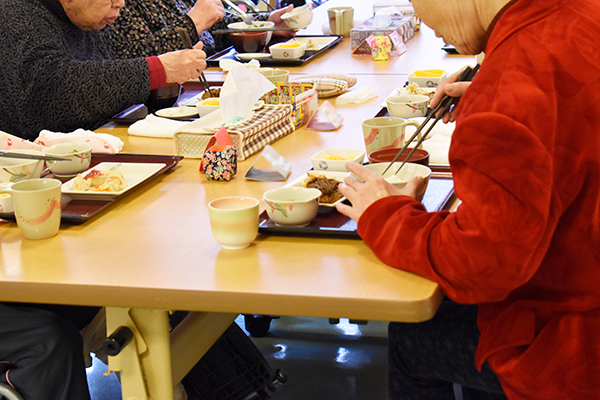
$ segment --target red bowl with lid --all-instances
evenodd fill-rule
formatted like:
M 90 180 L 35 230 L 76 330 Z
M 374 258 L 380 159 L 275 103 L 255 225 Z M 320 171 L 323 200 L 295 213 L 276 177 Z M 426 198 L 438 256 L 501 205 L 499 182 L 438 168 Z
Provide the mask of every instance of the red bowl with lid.
M 369 163 L 391 162 L 401 148 L 387 146 L 375 151 L 371 152 L 368 156 Z M 417 148 L 411 156 L 407 162 L 421 164 L 427 166 L 429 165 L 429 153 L 423 149 Z M 403 162 L 406 157 L 410 152 L 413 148 L 407 148 L 404 153 L 396 162 Z

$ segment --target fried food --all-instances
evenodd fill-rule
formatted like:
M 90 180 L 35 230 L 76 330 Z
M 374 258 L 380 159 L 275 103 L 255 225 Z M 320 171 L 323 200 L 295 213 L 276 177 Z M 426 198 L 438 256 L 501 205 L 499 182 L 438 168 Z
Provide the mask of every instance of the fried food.
M 209 91 L 205 91 L 202 95 L 201 100 L 202 100 L 213 97 L 219 97 L 221 88 L 215 88 L 211 87 L 210 89 L 210 93 Z
M 326 176 L 312 176 L 305 182 L 305 187 L 310 188 L 316 188 L 320 190 L 322 194 L 318 201 L 321 203 L 334 203 L 344 196 L 339 192 L 338 187 L 341 182 L 337 180 L 325 177 Z

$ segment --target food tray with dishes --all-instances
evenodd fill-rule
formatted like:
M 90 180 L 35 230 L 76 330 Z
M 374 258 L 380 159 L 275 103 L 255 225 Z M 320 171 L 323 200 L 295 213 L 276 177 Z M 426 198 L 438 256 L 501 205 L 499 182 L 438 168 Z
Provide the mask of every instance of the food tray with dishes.
M 260 215 L 259 224 L 259 232 L 266 235 L 333 238 L 352 239 L 360 239 L 357 232 L 357 225 L 353 220 L 339 213 L 330 207 L 326 208 L 320 207 L 317 216 L 308 226 L 302 227 L 288 227 L 276 225 L 268 216 L 266 210 Z M 431 212 L 443 210 L 449 203 L 454 194 L 454 187 L 452 179 L 443 179 L 431 178 L 422 202 L 426 209 Z
M 41 177 L 58 179 L 63 182 L 62 193 L 61 223 L 80 224 L 91 218 L 108 207 L 123 196 L 138 189 L 142 184 L 153 179 L 174 167 L 184 157 L 161 155 L 129 154 L 117 154 L 113 155 L 101 154 L 94 154 L 91 161 L 90 170 L 95 169 L 104 171 L 113 168 L 121 171 L 125 187 L 113 193 L 102 193 L 87 191 L 73 191 L 73 177 L 56 177 L 49 171 Z M 0 219 L 14 220 L 14 213 L 0 213 Z M 81 175 L 85 176 L 86 172 Z
M 184 107 L 189 106 L 191 110 L 195 110 L 195 104 L 201 100 L 200 97 L 204 94 L 204 89 L 201 82 L 197 81 L 189 81 L 184 83 L 178 99 L 174 106 Z M 148 114 L 148 108 L 143 104 L 138 104 L 132 106 L 110 118 L 111 122 L 123 125 L 130 125 L 137 121 L 145 118 Z M 220 81 L 209 81 L 208 84 L 211 89 L 214 87 L 218 88 L 223 85 L 224 82 Z M 180 120 L 189 116 L 175 116 Z M 190 118 L 190 120 L 197 118 L 197 114 L 195 118 Z M 162 116 L 170 116 L 164 115 L 164 111 Z M 192 113 L 192 115 L 198 113 Z
M 260 66 L 297 66 L 302 65 L 322 53 L 333 47 L 339 43 L 343 37 L 334 35 L 322 35 L 302 36 L 298 35 L 293 39 L 287 39 L 287 41 L 294 40 L 296 42 L 306 44 L 306 49 L 303 55 L 296 59 L 274 59 L 269 53 L 267 47 L 263 53 L 255 53 L 259 56 L 245 56 L 243 52 L 240 54 L 231 46 L 205 59 L 209 67 L 218 67 L 220 59 L 231 59 L 242 62 L 246 62 L 253 58 L 259 57 Z M 276 42 L 271 42 L 270 45 L 276 44 Z

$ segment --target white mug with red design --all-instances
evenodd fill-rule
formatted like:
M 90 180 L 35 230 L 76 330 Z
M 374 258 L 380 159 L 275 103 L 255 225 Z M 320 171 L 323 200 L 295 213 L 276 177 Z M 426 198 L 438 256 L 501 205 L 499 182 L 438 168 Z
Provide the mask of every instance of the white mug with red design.
M 15 216 L 19 229 L 24 237 L 30 239 L 43 239 L 51 237 L 57 234 L 60 225 L 61 215 L 61 181 L 54 179 L 30 179 L 8 184 L 0 189 L 0 193 L 9 193 L 12 199 Z

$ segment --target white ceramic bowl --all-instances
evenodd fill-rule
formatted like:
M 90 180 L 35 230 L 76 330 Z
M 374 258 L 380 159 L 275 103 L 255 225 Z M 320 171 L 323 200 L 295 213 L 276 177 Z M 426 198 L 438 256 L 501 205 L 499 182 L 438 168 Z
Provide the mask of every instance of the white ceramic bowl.
M 416 71 L 408 75 L 408 79 L 409 83 L 415 83 L 421 87 L 436 87 L 445 79 L 447 75 L 447 71 L 441 71 L 441 74 L 434 76 L 419 76 L 419 71 Z M 420 71 L 420 72 L 425 72 L 428 70 Z
M 426 114 L 430 99 L 428 95 L 408 94 L 400 94 L 402 95 L 389 96 L 386 100 L 388 113 L 393 117 L 405 118 L 424 117 Z
M 53 174 L 57 176 L 72 176 L 84 171 L 89 168 L 92 156 L 92 146 L 86 143 L 76 142 L 67 142 L 63 143 L 59 143 L 43 149 L 44 154 L 48 156 L 63 158 L 68 159 L 68 161 L 46 161 L 48 167 Z
M 196 107 L 199 117 L 202 117 L 220 109 L 220 98 L 208 98 L 201 101 L 196 105 Z
M 0 183 L 10 182 L 14 182 L 27 179 L 33 179 L 40 178 L 44 165 L 44 160 L 38 160 L 21 159 L 11 158 L 6 158 L 0 157 Z M 15 150 L 2 150 L 7 153 L 30 154 L 44 156 L 43 152 L 37 150 L 21 149 Z
M 313 166 L 314 170 L 331 171 L 338 171 L 347 172 L 346 163 L 351 162 L 362 164 L 365 156 L 365 152 L 361 150 L 343 149 L 324 149 L 315 154 L 311 158 L 311 162 Z
M 279 43 L 269 47 L 272 58 L 277 59 L 298 59 L 304 55 L 306 48 L 306 44 L 295 43 L 291 44 L 283 43 Z
M 420 164 L 412 163 L 406 163 L 399 172 L 397 175 L 395 173 L 402 163 L 397 161 L 385 174 L 383 177 L 386 181 L 400 188 L 405 186 L 410 179 L 416 176 L 419 176 L 425 179 L 425 185 L 417 195 L 417 200 L 421 201 L 428 185 L 431 173 L 431 169 L 428 167 Z M 365 167 L 380 176 L 390 163 L 388 161 L 383 163 L 378 163 L 365 165 Z
M 285 22 L 288 27 L 296 30 L 305 28 L 309 25 L 313 17 L 312 6 L 310 3 L 299 7 L 295 7 L 292 11 L 285 13 L 280 18 Z
M 280 69 L 264 68 L 259 68 L 258 71 L 273 83 L 279 82 L 284 83 L 288 82 L 289 71 Z
M 288 186 L 269 190 L 263 194 L 263 200 L 267 206 L 267 213 L 269 217 L 275 224 L 283 226 L 295 226 L 300 227 L 308 225 L 316 216 L 318 211 L 319 205 L 318 200 L 321 195 L 321 191 L 314 188 L 308 188 L 293 186 Z
M 234 30 L 241 29 L 248 29 L 260 31 L 263 30 L 260 28 L 274 28 L 275 23 L 271 21 L 255 21 L 251 24 L 247 24 L 243 22 L 237 22 L 228 24 L 226 28 Z M 272 35 L 272 31 L 267 31 L 266 44 L 270 42 Z

